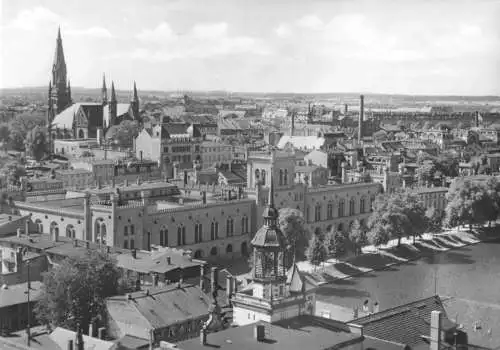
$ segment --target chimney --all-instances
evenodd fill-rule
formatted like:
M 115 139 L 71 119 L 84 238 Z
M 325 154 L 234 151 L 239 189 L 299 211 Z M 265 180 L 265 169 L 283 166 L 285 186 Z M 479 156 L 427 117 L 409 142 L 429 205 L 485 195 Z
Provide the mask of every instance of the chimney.
M 360 107 L 358 124 L 358 142 L 361 143 L 363 136 L 363 132 L 364 112 L 364 95 L 360 95 Z
M 98 338 L 102 340 L 104 340 L 105 336 L 106 328 L 104 327 L 100 327 L 98 330 Z
M 21 229 L 19 228 L 18 227 L 16 231 L 17 235 L 17 238 L 20 238 L 21 236 Z
M 73 350 L 73 340 L 69 339 L 71 340 L 68 340 L 67 345 L 67 350 Z
M 431 314 L 430 337 L 430 350 L 440 350 L 441 348 L 441 330 L 442 316 L 440 311 L 432 311 Z
M 261 342 L 265 340 L 265 327 L 266 326 L 257 324 L 254 328 L 254 338 L 259 342 Z
M 170 265 L 171 265 L 171 257 L 167 257 L 166 260 L 167 260 L 167 264 Z
M 344 115 L 347 115 L 348 113 L 348 104 L 344 104 Z
M 212 294 L 217 292 L 218 286 L 218 268 L 216 267 L 212 267 L 211 270 L 211 292 Z
M 20 272 L 22 268 L 23 260 L 23 248 L 19 247 L 16 250 L 15 259 L 16 257 L 16 268 L 17 272 Z
M 291 129 L 290 136 L 294 136 L 295 124 L 295 112 L 292 112 L 291 119 Z
M 137 257 L 137 252 L 135 248 L 131 250 L 131 254 L 134 259 L 138 258 Z
M 230 304 L 233 294 L 233 278 L 232 276 L 228 274 L 226 278 L 226 294 L 228 299 L 227 302 L 228 306 Z
M 154 288 L 158 287 L 159 281 L 159 275 L 158 273 L 154 273 L 153 276 L 153 287 L 156 287 Z
M 373 313 L 378 313 L 380 310 L 380 306 L 378 302 L 376 301 L 373 306 Z

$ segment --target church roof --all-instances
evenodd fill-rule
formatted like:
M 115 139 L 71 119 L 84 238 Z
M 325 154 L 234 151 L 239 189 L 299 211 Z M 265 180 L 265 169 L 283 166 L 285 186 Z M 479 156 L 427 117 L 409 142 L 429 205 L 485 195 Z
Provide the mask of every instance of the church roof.
M 128 103 L 117 103 L 117 118 L 124 115 L 128 113 L 130 108 L 130 104 Z M 106 106 L 103 110 L 103 116 L 104 120 L 109 120 L 109 108 L 107 107 Z
M 84 103 L 75 103 L 65 109 L 60 113 L 55 116 L 52 122 L 52 128 L 68 129 L 72 129 L 74 120 L 76 114 L 80 108 L 100 106 L 100 103 L 86 102 Z

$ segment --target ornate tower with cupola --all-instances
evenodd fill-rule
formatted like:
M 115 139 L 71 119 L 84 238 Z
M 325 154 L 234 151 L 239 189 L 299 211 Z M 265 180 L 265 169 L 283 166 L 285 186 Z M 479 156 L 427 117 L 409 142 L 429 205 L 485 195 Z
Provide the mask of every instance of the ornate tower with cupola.
M 233 321 L 238 325 L 243 325 L 253 323 L 257 321 L 275 322 L 311 312 L 307 300 L 304 281 L 294 262 L 289 266 L 287 259 L 288 241 L 278 226 L 278 211 L 274 204 L 274 185 L 273 176 L 270 175 L 268 204 L 263 213 L 264 224 L 257 232 L 251 242 L 253 250 L 253 257 L 252 282 L 233 297 Z

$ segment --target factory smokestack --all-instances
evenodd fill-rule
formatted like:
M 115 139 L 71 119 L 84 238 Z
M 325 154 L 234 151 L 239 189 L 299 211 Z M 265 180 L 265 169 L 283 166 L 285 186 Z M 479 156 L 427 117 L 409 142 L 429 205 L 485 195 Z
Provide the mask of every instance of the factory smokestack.
M 292 111 L 291 116 L 291 125 L 290 136 L 294 136 L 295 124 L 295 111 Z
M 362 140 L 363 136 L 363 132 L 364 112 L 364 95 L 360 95 L 360 108 L 358 126 L 358 144 L 360 144 Z

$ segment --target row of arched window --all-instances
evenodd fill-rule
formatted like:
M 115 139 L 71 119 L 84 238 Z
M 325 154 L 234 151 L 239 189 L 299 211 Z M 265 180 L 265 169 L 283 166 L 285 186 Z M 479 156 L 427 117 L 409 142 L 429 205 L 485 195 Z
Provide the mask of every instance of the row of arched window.
M 203 225 L 200 223 L 194 223 L 194 243 L 200 243 L 204 241 L 203 234 Z M 183 224 L 177 228 L 177 244 L 178 246 L 186 244 L 186 228 Z M 168 229 L 165 227 L 161 227 L 159 233 L 159 244 L 164 247 L 169 246 L 168 233 Z M 219 237 L 219 223 L 216 221 L 212 221 L 210 225 L 210 240 L 217 240 Z M 226 233 L 229 238 L 234 235 L 234 218 L 228 218 L 226 222 Z M 246 215 L 241 218 L 241 233 L 245 234 L 249 232 L 249 219 Z
M 346 204 L 344 199 L 340 199 L 338 203 L 337 210 L 337 217 L 353 216 L 357 214 L 356 209 L 356 201 L 354 197 L 349 200 L 349 209 L 346 213 Z M 334 203 L 331 201 L 327 203 L 326 218 L 322 216 L 322 204 L 318 202 L 314 208 L 314 221 L 329 220 L 334 218 Z M 366 197 L 361 197 L 359 201 L 359 213 L 367 213 L 367 203 Z M 311 221 L 310 214 L 310 209 L 308 205 L 306 208 L 306 217 L 307 221 Z M 374 200 L 373 196 L 370 201 L 370 208 L 372 205 Z

